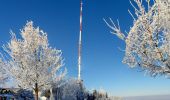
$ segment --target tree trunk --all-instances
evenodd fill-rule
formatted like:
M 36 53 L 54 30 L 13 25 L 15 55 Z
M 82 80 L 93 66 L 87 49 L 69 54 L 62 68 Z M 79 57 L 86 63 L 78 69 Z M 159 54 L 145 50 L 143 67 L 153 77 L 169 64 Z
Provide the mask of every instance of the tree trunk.
M 34 89 L 35 93 L 35 100 L 38 100 L 38 83 L 35 83 L 35 91 Z
M 50 100 L 54 100 L 52 89 L 51 87 L 50 92 Z

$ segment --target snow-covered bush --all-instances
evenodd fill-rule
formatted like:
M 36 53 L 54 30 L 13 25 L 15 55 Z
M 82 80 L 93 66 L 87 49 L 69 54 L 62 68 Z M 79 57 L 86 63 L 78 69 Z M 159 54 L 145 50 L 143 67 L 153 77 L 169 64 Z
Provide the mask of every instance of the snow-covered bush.
M 70 79 L 69 79 L 65 85 L 63 85 L 63 87 L 62 94 L 63 92 L 62 99 L 65 100 L 69 100 L 67 99 L 72 100 L 78 100 L 76 99 L 80 100 L 84 100 L 85 96 L 85 89 L 82 82 L 81 82 L 76 79 L 72 79 L 74 78 Z
M 48 98 L 52 98 L 52 100 L 54 99 L 55 100 L 84 100 L 86 97 L 87 92 L 86 91 L 84 86 L 82 82 L 78 81 L 79 80 L 72 78 L 68 78 L 70 79 L 65 79 L 61 81 L 60 82 L 55 84 L 54 82 L 53 87 L 53 88 L 49 90 L 44 91 L 42 95 L 42 96 L 46 96 Z

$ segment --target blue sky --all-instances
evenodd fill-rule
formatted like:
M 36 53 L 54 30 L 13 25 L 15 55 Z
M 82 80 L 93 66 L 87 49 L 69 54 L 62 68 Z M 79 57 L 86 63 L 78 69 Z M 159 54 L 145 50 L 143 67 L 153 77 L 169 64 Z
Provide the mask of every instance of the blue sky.
M 110 17 L 115 20 L 119 19 L 121 28 L 123 30 L 129 30 L 129 26 L 132 26 L 132 19 L 127 10 L 132 8 L 130 5 L 129 0 L 83 0 L 83 24 L 82 47 L 82 78 L 84 81 L 85 86 L 89 89 L 97 89 L 102 88 L 106 90 L 110 93 L 117 96 L 127 96 L 167 94 L 170 93 L 170 80 L 163 77 L 159 77 L 153 78 L 148 76 L 144 76 L 144 72 L 141 72 L 140 69 L 131 69 L 126 65 L 121 62 L 125 53 L 117 48 L 125 49 L 125 45 L 123 41 L 120 40 L 115 36 L 109 33 L 109 29 L 103 21 L 103 18 L 107 18 Z M 79 0 L 0 0 L 0 46 L 10 40 L 10 36 L 9 32 L 11 28 L 15 33 L 19 34 L 19 29 L 23 28 L 26 22 L 32 20 L 35 26 L 41 26 L 39 27 L 48 33 L 48 37 L 50 45 L 63 51 L 63 56 L 65 60 L 65 66 L 68 70 L 68 77 L 77 77 L 77 54 L 79 27 Z

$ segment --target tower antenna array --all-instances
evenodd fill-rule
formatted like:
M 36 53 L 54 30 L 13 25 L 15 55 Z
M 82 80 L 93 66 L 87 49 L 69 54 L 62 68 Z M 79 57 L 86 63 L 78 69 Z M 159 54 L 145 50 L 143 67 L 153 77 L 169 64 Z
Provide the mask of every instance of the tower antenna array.
M 80 82 L 81 78 L 81 49 L 82 45 L 81 41 L 82 37 L 82 0 L 80 0 L 80 28 L 79 37 L 78 50 L 78 79 Z

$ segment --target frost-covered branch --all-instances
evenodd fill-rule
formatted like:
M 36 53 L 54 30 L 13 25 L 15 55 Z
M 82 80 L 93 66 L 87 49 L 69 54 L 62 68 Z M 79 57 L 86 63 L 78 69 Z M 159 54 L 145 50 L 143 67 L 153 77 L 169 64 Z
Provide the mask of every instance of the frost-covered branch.
M 131 0 L 130 3 L 134 9 L 134 13 L 131 12 L 133 11 L 129 11 L 129 12 L 133 19 L 133 27 L 131 27 L 126 37 L 122 33 L 118 23 L 118 27 L 114 24 L 112 20 L 110 19 L 111 24 L 110 24 L 105 20 L 104 20 L 109 28 L 121 39 L 125 41 L 126 45 L 125 56 L 123 60 L 123 62 L 127 64 L 131 67 L 134 67 L 139 66 L 152 76 L 157 76 L 155 75 L 161 74 L 169 76 L 170 70 L 170 45 L 169 47 L 170 39 L 170 34 L 169 36 L 170 30 L 170 1 L 168 0 L 158 0 L 152 1 L 154 5 L 151 5 L 150 0 L 147 0 L 142 2 L 142 0 L 133 0 L 133 3 Z M 148 6 L 144 7 L 143 2 L 147 2 Z
M 103 19 L 105 23 L 106 23 L 108 27 L 112 29 L 111 33 L 117 35 L 120 39 L 125 40 L 125 35 L 121 32 L 119 22 L 117 19 L 118 26 L 116 26 L 114 22 L 113 22 L 111 18 L 109 18 L 111 23 L 110 25 L 105 19 Z

